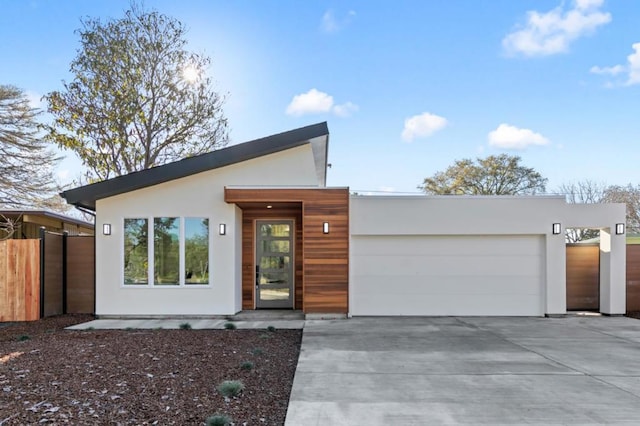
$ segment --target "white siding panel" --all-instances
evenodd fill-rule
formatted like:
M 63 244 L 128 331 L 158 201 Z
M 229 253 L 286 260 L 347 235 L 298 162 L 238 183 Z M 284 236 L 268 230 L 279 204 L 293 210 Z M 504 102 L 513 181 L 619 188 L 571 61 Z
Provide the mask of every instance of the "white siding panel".
M 351 315 L 543 315 L 542 291 L 544 263 L 544 241 L 542 236 L 359 236 L 351 238 Z

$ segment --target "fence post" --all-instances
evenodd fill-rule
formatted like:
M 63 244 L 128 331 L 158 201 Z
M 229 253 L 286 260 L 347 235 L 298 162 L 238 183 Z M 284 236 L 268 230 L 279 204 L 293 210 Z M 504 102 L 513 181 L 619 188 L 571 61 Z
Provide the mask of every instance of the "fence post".
M 44 318 L 45 306 L 45 244 L 45 238 L 46 228 L 43 226 L 39 228 L 40 244 L 40 304 L 40 319 Z
M 62 244 L 62 306 L 62 310 L 63 314 L 67 314 L 67 246 L 68 230 L 63 231 Z

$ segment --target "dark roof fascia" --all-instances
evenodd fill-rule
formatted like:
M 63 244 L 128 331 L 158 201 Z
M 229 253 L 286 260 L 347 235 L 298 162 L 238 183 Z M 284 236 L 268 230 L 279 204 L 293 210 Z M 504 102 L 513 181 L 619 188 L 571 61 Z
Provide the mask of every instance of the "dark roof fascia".
M 13 216 L 17 217 L 27 215 L 33 215 L 46 217 L 62 221 L 63 222 L 72 224 L 92 229 L 94 229 L 94 224 L 84 221 L 60 214 L 43 210 L 0 210 L 0 215 L 9 216 Z
M 230 165 L 304 145 L 314 138 L 328 135 L 328 127 L 326 121 L 308 126 L 224 148 L 218 150 L 148 169 L 65 191 L 60 194 L 69 203 L 87 209 L 95 211 L 95 201 L 104 198 L 140 189 L 214 169 Z

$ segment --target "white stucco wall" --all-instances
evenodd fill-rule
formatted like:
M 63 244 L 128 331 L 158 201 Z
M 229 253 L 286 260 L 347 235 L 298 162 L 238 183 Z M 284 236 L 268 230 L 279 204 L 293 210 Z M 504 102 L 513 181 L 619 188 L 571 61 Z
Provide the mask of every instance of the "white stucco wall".
M 111 224 L 112 233 L 108 237 L 96 232 L 96 314 L 100 316 L 210 315 L 231 314 L 241 311 L 241 212 L 238 206 L 224 202 L 224 187 L 234 185 L 263 186 L 319 186 L 311 145 L 307 144 L 299 147 L 124 194 L 98 200 L 96 204 L 96 229 L 101 230 L 104 223 Z M 150 218 L 155 217 L 203 217 L 209 219 L 210 285 L 206 286 L 178 287 L 136 287 L 123 285 L 123 224 L 125 218 Z M 218 223 L 225 223 L 227 227 L 226 236 L 218 235 Z
M 602 262 L 608 265 L 601 270 L 601 312 L 612 314 L 624 313 L 625 281 L 625 235 L 607 235 L 608 230 L 615 228 L 615 223 L 625 223 L 625 208 L 623 204 L 575 205 L 567 204 L 562 196 L 508 197 L 420 196 L 414 197 L 380 196 L 355 196 L 351 198 L 350 222 L 352 241 L 357 242 L 352 246 L 351 257 L 363 255 L 358 250 L 359 238 L 369 236 L 422 236 L 426 238 L 437 236 L 486 236 L 487 244 L 493 244 L 492 249 L 501 250 L 501 245 L 509 244 L 508 239 L 494 238 L 501 236 L 529 236 L 532 241 L 542 238 L 542 253 L 540 289 L 540 314 L 566 314 L 566 254 L 564 231 L 567 227 L 590 227 L 603 229 Z M 368 299 L 366 278 L 352 270 L 350 280 L 350 309 L 352 314 L 376 314 L 377 307 L 366 305 Z M 478 290 L 474 286 L 478 280 L 469 280 L 465 283 L 457 282 L 458 295 L 473 294 Z M 450 310 L 440 305 L 434 315 L 465 314 L 455 310 L 453 304 Z M 552 235 L 552 223 L 560 223 L 563 231 L 558 235 Z M 402 310 L 383 307 L 381 314 L 401 314 Z M 492 312 L 488 309 L 470 309 L 467 314 Z M 407 289 L 410 294 L 426 294 L 423 289 Z M 489 297 L 481 303 L 492 303 Z M 430 314 L 426 307 L 424 314 Z

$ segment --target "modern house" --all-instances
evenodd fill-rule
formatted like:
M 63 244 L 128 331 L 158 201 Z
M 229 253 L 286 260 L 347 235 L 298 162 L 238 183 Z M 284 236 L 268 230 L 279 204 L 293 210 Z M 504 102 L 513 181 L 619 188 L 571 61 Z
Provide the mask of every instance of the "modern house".
M 200 316 L 233 314 L 243 310 L 278 308 L 301 310 L 307 314 L 382 315 L 549 315 L 566 313 L 565 227 L 588 227 L 601 229 L 601 273 L 600 312 L 617 315 L 625 312 L 625 207 L 621 204 L 574 205 L 559 196 L 501 197 L 429 196 L 350 196 L 348 188 L 325 187 L 329 136 L 326 123 L 320 123 L 63 192 L 62 196 L 70 203 L 96 212 L 96 315 L 101 316 Z

